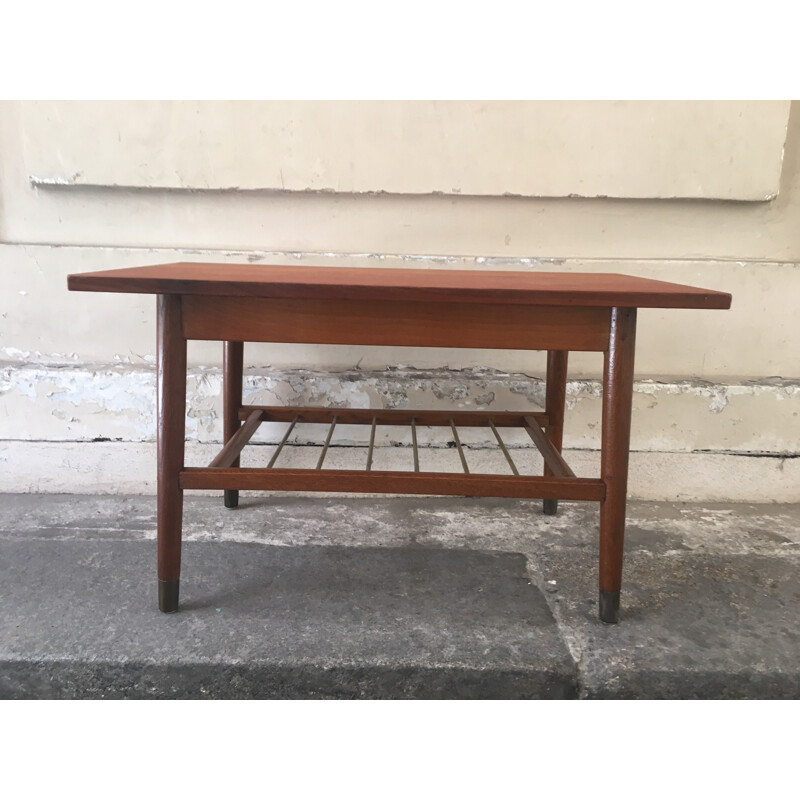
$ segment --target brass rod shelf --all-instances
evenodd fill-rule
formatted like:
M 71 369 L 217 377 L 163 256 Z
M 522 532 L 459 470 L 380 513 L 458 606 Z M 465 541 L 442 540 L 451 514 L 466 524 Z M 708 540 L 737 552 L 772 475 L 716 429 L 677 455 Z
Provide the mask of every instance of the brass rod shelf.
M 207 468 L 186 468 L 181 473 L 181 486 L 186 489 L 252 489 L 302 491 L 398 493 L 543 498 L 585 500 L 603 500 L 606 489 L 603 480 L 577 477 L 547 436 L 547 415 L 537 412 L 513 412 L 349 409 L 313 407 L 279 407 L 246 405 L 238 413 L 245 422 Z M 370 425 L 369 447 L 365 470 L 324 469 L 323 465 L 336 426 L 342 424 Z M 380 425 L 405 425 L 411 428 L 413 451 L 413 472 L 374 470 L 372 466 L 376 428 Z M 325 424 L 329 426 L 321 454 L 314 469 L 286 469 L 273 467 L 297 423 Z M 487 427 L 491 430 L 513 474 L 471 473 L 457 427 Z M 418 426 L 450 428 L 464 472 L 421 472 L 417 435 Z M 266 468 L 231 467 L 235 460 L 262 422 L 285 422 L 288 426 Z M 527 432 L 552 473 L 545 476 L 521 475 L 497 428 L 517 427 Z

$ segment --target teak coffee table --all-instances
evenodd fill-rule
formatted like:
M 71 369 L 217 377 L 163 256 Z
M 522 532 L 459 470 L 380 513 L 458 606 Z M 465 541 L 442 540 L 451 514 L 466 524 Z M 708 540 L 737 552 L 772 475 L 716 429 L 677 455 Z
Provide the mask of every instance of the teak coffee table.
M 158 607 L 165 612 L 178 611 L 183 489 L 224 489 L 226 507 L 236 507 L 239 490 L 359 492 L 543 498 L 545 513 L 556 514 L 558 499 L 600 501 L 599 615 L 604 622 L 618 622 L 622 570 L 637 308 L 728 309 L 730 294 L 618 274 L 495 272 L 414 269 L 332 268 L 196 263 L 174 263 L 69 275 L 70 290 L 157 294 Z M 277 407 L 242 405 L 243 342 L 264 342 L 548 350 L 545 412 L 444 411 Z M 184 466 L 187 343 L 188 339 L 224 341 L 224 447 L 206 468 Z M 577 478 L 561 456 L 568 351 L 604 352 L 601 473 L 599 478 Z M 464 474 L 420 472 L 416 441 L 416 426 L 447 426 L 451 431 L 461 459 Z M 509 475 L 470 473 L 457 432 L 459 426 L 484 426 L 492 431 L 509 465 Z M 315 469 L 287 469 L 273 466 L 295 425 L 300 422 L 329 423 L 327 438 Z M 324 469 L 324 460 L 336 423 L 372 426 L 365 470 Z M 415 471 L 377 471 L 371 467 L 376 425 L 411 426 Z M 287 422 L 287 430 L 267 468 L 239 468 L 240 453 L 263 421 Z M 523 427 L 544 458 L 544 476 L 520 475 L 500 433 L 507 427 Z

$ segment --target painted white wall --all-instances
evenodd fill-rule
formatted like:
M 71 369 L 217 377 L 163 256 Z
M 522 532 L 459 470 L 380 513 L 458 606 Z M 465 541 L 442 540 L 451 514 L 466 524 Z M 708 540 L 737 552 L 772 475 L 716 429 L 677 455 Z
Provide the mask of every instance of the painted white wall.
M 710 198 L 736 200 L 768 200 L 777 195 L 789 109 L 788 101 L 669 102 L 597 101 L 569 102 L 355 101 L 189 102 L 45 102 L 21 104 L 21 124 L 25 134 L 24 168 L 35 183 L 150 188 L 322 191 L 347 193 L 376 192 L 411 195 L 437 193 L 496 196 L 662 198 Z
M 733 293 L 732 311 L 641 311 L 639 323 L 633 449 L 651 458 L 631 481 L 634 496 L 670 497 L 679 460 L 682 499 L 800 500 L 796 471 L 800 424 L 800 104 L 627 104 L 619 130 L 648 132 L 647 146 L 630 162 L 631 138 L 608 136 L 615 104 L 508 105 L 491 110 L 492 124 L 476 133 L 504 143 L 496 172 L 460 171 L 461 179 L 477 181 L 474 195 L 358 194 L 357 180 L 426 180 L 425 153 L 409 172 L 387 155 L 384 171 L 340 172 L 348 191 L 240 190 L 231 186 L 266 186 L 277 161 L 265 157 L 256 125 L 230 137 L 244 107 L 233 105 L 2 103 L 0 112 L 0 491 L 153 490 L 142 449 L 153 445 L 154 298 L 66 292 L 69 272 L 182 260 L 431 268 L 614 271 L 693 284 Z M 334 386 L 342 402 L 500 405 L 534 401 L 545 362 L 539 353 L 249 344 L 245 353 L 251 382 L 274 399 L 318 400 Z M 505 174 L 502 160 L 522 156 L 519 119 L 539 119 L 552 171 L 536 172 L 537 159 L 527 161 L 530 193 L 564 193 L 591 163 L 593 187 L 621 198 L 507 197 L 489 180 Z M 599 356 L 577 354 L 571 360 L 572 402 L 566 440 L 579 460 L 597 448 L 596 380 L 602 371 Z M 207 443 L 220 437 L 218 403 L 206 390 L 218 380 L 219 346 L 191 343 L 190 431 Z M 668 144 L 684 163 L 713 150 L 715 129 L 724 140 L 707 163 L 706 196 L 753 195 L 754 200 L 666 199 L 686 177 L 673 158 L 655 170 L 630 167 Z M 301 147 L 292 153 L 295 185 L 313 190 L 315 173 L 330 178 L 336 152 L 324 125 L 314 137 L 307 125 Z M 452 125 L 485 104 L 445 106 L 439 145 L 463 161 L 481 139 L 458 139 Z M 349 119 L 365 130 L 398 109 L 322 105 L 302 113 Z M 587 145 L 580 161 L 559 160 L 558 134 L 562 141 Z M 278 110 L 286 118 L 292 103 L 251 107 L 250 116 L 262 123 Z M 374 133 L 370 158 L 380 163 L 380 148 L 399 145 Z M 533 388 L 509 394 L 497 389 L 506 380 Z M 204 121 L 202 129 L 186 128 L 192 107 Z M 362 382 L 331 374 L 360 369 Z M 309 158 L 315 147 L 324 157 L 325 171 Z M 182 148 L 181 170 L 169 174 Z M 425 106 L 427 124 L 437 116 Z

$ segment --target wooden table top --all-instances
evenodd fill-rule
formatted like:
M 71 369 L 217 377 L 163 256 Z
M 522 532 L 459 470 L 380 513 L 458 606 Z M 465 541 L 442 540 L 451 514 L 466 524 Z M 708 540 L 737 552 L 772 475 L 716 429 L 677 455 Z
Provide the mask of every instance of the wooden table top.
M 68 275 L 69 290 L 107 292 L 320 299 L 462 303 L 522 304 L 542 306 L 575 306 L 728 309 L 731 303 L 731 294 L 668 282 L 618 274 L 364 268 L 294 266 L 276 266 L 252 264 L 171 263 Z

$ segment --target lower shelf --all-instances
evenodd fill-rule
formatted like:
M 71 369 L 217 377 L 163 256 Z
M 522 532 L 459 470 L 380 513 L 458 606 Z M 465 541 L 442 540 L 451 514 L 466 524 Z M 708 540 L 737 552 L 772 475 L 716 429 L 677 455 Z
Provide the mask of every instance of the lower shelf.
M 603 480 L 576 477 L 544 430 L 550 425 L 547 416 L 538 412 L 522 413 L 502 412 L 424 411 L 244 406 L 239 413 L 244 422 L 207 468 L 185 468 L 180 474 L 181 488 L 189 489 L 302 491 L 483 496 L 600 501 L 604 499 L 606 488 Z M 470 473 L 457 430 L 458 426 L 465 427 L 487 426 L 491 428 L 513 474 L 507 475 Z M 421 425 L 450 427 L 463 467 L 464 473 L 420 472 L 416 428 Z M 339 423 L 369 425 L 371 429 L 369 451 L 364 470 L 322 469 L 334 429 Z M 411 428 L 415 472 L 375 470 L 371 468 L 376 429 L 377 425 L 405 425 Z M 326 423 L 330 427 L 316 469 L 287 469 L 274 466 L 297 422 Z M 267 468 L 241 468 L 237 466 L 240 454 L 261 423 L 266 421 L 285 422 L 288 426 Z M 546 467 L 546 476 L 521 475 L 499 432 L 510 427 L 522 427 L 543 456 Z

